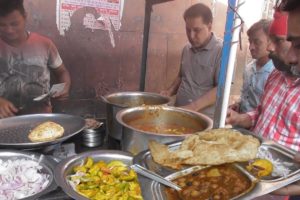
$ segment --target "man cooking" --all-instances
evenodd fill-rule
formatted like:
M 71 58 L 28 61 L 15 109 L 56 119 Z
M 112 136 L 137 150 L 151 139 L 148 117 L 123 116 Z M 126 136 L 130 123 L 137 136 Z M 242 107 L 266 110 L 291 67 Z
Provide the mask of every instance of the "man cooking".
M 23 5 L 23 0 L 1 0 L 0 5 L 0 118 L 10 117 L 19 114 L 52 112 L 52 108 L 49 97 L 45 100 L 37 102 L 33 101 L 35 97 L 48 93 L 50 85 L 50 72 L 53 73 L 56 83 L 65 83 L 63 91 L 58 93 L 53 94 L 52 98 L 60 99 L 68 96 L 70 85 L 71 83 L 69 74 L 62 61 L 57 49 L 50 39 L 36 33 L 30 32 L 25 29 L 27 15 Z
M 218 74 L 220 65 L 222 46 L 222 41 L 213 34 L 212 29 L 212 22 L 213 20 L 212 13 L 209 7 L 201 3 L 193 5 L 185 11 L 184 16 L 186 27 L 186 32 L 189 42 L 184 48 L 182 52 L 181 65 L 179 74 L 168 89 L 160 92 L 162 94 L 168 96 L 176 95 L 176 99 L 175 106 L 179 106 L 183 108 L 200 112 L 212 118 L 214 113 L 216 97 Z

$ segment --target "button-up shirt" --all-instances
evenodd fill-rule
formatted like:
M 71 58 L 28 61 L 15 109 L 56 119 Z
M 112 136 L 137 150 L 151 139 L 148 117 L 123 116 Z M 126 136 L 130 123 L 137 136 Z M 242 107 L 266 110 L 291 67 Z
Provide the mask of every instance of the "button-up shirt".
M 265 65 L 260 68 L 257 68 L 257 60 L 253 60 L 246 66 L 244 71 L 243 78 L 243 85 L 241 93 L 241 97 L 240 112 L 243 113 L 254 110 L 258 105 L 260 102 L 261 97 L 263 93 L 265 84 L 269 75 L 274 69 L 274 65 L 271 59 Z
M 181 82 L 177 92 L 175 106 L 183 106 L 195 101 L 212 89 L 217 86 L 219 67 L 220 69 L 220 64 L 222 48 L 222 40 L 218 38 L 213 34 L 211 39 L 205 47 L 201 48 L 192 48 L 191 44 L 187 44 L 184 48 L 182 53 L 180 74 L 181 78 Z M 212 118 L 214 113 L 215 107 L 216 106 L 212 105 L 200 110 L 200 112 Z
M 256 110 L 246 113 L 251 117 L 252 121 L 253 128 L 253 132 L 262 136 L 262 137 L 270 139 L 280 144 L 297 151 L 300 151 L 300 78 L 296 79 L 292 79 L 275 69 L 270 75 L 265 86 L 264 93 L 262 97 L 260 105 L 258 106 Z

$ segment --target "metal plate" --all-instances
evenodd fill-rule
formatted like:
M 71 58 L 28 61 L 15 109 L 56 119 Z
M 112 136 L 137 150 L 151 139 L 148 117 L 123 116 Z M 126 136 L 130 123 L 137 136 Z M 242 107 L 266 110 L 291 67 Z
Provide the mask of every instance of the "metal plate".
M 129 166 L 132 164 L 132 158 L 133 160 L 132 154 L 126 152 L 111 150 L 99 150 L 97 151 L 92 151 L 76 155 L 66 159 L 59 163 L 59 164 L 55 169 L 54 177 L 56 182 L 64 191 L 67 194 L 74 199 L 79 200 L 88 200 L 88 199 L 82 196 L 75 191 L 68 182 L 66 177 L 71 174 L 74 167 L 74 166 L 79 165 L 88 157 L 92 157 L 94 161 L 97 161 L 102 160 L 106 162 L 109 162 L 113 160 L 117 160 L 121 161 Z
M 57 163 L 57 162 L 45 155 L 32 152 L 23 151 L 11 150 L 0 150 L 0 159 L 4 161 L 10 160 L 25 159 L 32 160 L 38 162 L 42 167 L 41 173 L 49 174 L 49 183 L 47 187 L 43 190 L 31 196 L 21 199 L 24 200 L 29 200 L 36 199 L 49 192 L 54 190 L 58 187 L 57 186 L 54 180 L 54 173 L 53 175 L 54 168 Z
M 0 122 L 0 147 L 8 148 L 27 149 L 31 149 L 44 147 L 58 143 L 62 142 L 73 136 L 83 130 L 85 125 L 85 121 L 83 118 L 76 116 L 64 114 L 34 114 L 32 115 L 25 115 L 7 118 L 1 119 Z M 57 123 L 64 127 L 64 132 L 63 136 L 53 141 L 43 142 L 32 142 L 28 139 L 28 135 L 32 129 L 41 123 L 46 121 L 52 121 Z
M 300 180 L 300 165 L 294 162 L 293 159 L 295 152 L 284 147 L 272 141 L 268 140 L 264 140 L 263 138 L 253 135 L 258 138 L 261 142 L 260 148 L 264 148 L 271 153 L 274 159 L 278 159 L 283 163 L 292 163 L 292 165 L 289 165 L 290 172 L 287 177 L 271 177 L 273 176 L 266 177 L 258 181 L 258 182 L 252 190 L 246 194 L 238 198 L 247 200 L 264 195 L 276 190 L 296 181 Z M 150 151 L 147 150 L 140 153 L 134 157 L 133 162 L 135 164 L 139 164 L 144 167 L 165 177 L 169 176 L 176 173 L 177 171 L 162 166 L 154 162 L 151 155 Z M 139 179 L 143 184 L 141 185 L 143 194 L 146 200 L 166 200 L 165 194 L 161 188 L 164 187 L 160 184 L 144 177 L 139 177 Z M 179 148 L 182 142 L 176 142 L 168 145 L 170 150 L 175 150 Z M 245 169 L 246 163 L 239 163 L 236 165 L 241 168 Z M 239 129 L 242 133 L 247 134 L 252 134 L 250 131 Z M 255 178 L 253 175 L 252 177 L 254 180 Z

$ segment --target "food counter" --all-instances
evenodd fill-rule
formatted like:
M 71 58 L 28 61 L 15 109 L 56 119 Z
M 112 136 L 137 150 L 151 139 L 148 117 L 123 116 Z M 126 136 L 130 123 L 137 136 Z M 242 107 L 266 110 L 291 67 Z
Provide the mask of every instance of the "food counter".
M 104 136 L 102 144 L 95 147 L 87 147 L 84 139 L 86 131 L 81 127 L 76 131 L 71 131 L 77 134 L 67 133 L 73 137 L 63 138 L 59 138 L 63 141 L 58 142 L 42 143 L 35 143 L 39 148 L 24 151 L 20 148 L 17 150 L 8 150 L 13 146 L 18 147 L 16 143 L 9 143 L 5 151 L 5 145 L 0 139 L 0 145 L 2 145 L 2 155 L 8 152 L 13 158 L 15 154 L 25 155 L 29 158 L 31 154 L 37 154 L 34 160 L 41 164 L 43 168 L 49 170 L 50 182 L 63 187 L 63 191 L 59 186 L 53 191 L 53 185 L 39 195 L 37 199 L 42 200 L 53 200 L 86 199 L 79 195 L 71 186 L 66 177 L 70 177 L 70 175 L 74 175 L 74 169 L 76 166 L 87 165 L 88 156 L 93 159 L 94 164 L 103 161 L 108 163 L 116 160 L 124 162 L 127 166 L 125 168 L 130 169 L 131 164 L 138 164 L 153 172 L 154 172 L 172 181 L 184 174 L 198 170 L 203 169 L 203 167 L 183 165 L 183 169 L 171 169 L 172 164 L 165 166 L 155 159 L 155 153 L 148 150 L 142 151 L 135 155 L 121 151 L 113 151 L 109 150 L 109 141 L 106 135 L 105 127 L 101 132 L 102 136 Z M 196 138 L 200 145 L 203 143 L 204 136 L 209 142 L 206 144 L 213 142 L 206 136 L 215 137 L 215 134 L 222 134 L 217 137 L 223 145 L 227 145 L 226 150 L 235 145 L 239 146 L 244 146 L 240 154 L 235 154 L 234 158 L 246 153 L 253 139 L 254 158 L 260 158 L 256 151 L 265 151 L 273 157 L 273 160 L 269 157 L 266 158 L 272 160 L 273 166 L 283 165 L 289 169 L 286 175 L 269 175 L 265 177 L 259 178 L 249 172 L 247 168 L 249 159 L 234 164 L 235 168 L 239 170 L 251 180 L 252 186 L 234 199 L 249 199 L 269 193 L 275 190 L 300 179 L 300 164 L 294 163 L 292 158 L 295 153 L 273 142 L 253 135 L 250 131 L 240 130 L 242 133 L 232 129 L 216 129 L 214 130 L 205 131 L 187 138 L 191 142 L 191 138 Z M 145 200 L 167 200 L 165 191 L 165 187 L 158 183 L 142 176 L 138 175 L 142 195 Z M 168 145 L 158 144 L 158 146 L 165 146 L 170 152 L 180 150 L 181 146 L 184 142 L 173 142 Z M 243 140 L 237 139 L 235 143 L 225 142 L 218 137 L 222 135 L 226 138 L 237 138 L 238 134 Z M 211 156 L 213 149 L 205 154 L 205 156 L 201 155 L 202 159 L 206 160 L 207 156 Z M 27 130 L 19 120 L 16 124 L 21 124 L 21 128 L 28 133 L 30 129 Z M 29 147 L 28 143 L 24 142 L 19 146 L 24 147 Z M 158 150 L 158 155 L 167 153 L 162 150 Z M 50 168 L 47 162 L 42 161 L 47 159 L 51 160 Z M 27 140 L 20 136 L 19 134 L 20 141 Z M 210 161 L 218 162 L 218 159 L 210 159 Z M 72 116 L 60 116 L 67 119 Z M 150 150 L 153 143 L 154 142 L 150 142 Z M 9 128 L 4 131 L 9 132 Z M 194 191 L 194 196 L 198 193 Z M 179 181 L 177 184 L 184 183 Z M 92 169 L 91 165 L 88 170 Z M 58 116 L 54 116 L 56 120 Z M 216 175 L 219 176 L 219 171 Z M 223 150 L 218 152 L 225 152 Z

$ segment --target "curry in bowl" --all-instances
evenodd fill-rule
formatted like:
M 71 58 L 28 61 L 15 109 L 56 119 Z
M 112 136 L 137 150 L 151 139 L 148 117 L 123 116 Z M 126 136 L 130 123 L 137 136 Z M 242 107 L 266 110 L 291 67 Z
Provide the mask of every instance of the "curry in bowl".
M 194 112 L 174 107 L 162 106 L 145 106 L 141 107 L 138 107 L 126 109 L 118 113 L 117 118 L 120 124 L 132 130 L 139 131 L 144 133 L 164 135 L 179 135 L 190 134 L 206 130 L 211 128 L 212 122 L 209 118 L 199 113 Z
M 170 188 L 166 188 L 166 194 L 168 200 L 206 200 L 210 199 L 219 200 L 226 200 L 234 198 L 246 193 L 252 188 L 254 183 L 241 171 L 232 164 L 224 164 L 226 165 L 215 166 L 202 169 L 183 176 L 180 176 L 172 181 L 181 187 L 182 189 L 180 192 Z
M 132 121 L 128 123 L 128 125 L 133 127 L 134 128 L 142 131 L 154 133 L 159 134 L 167 134 L 176 135 L 191 134 L 197 132 L 198 130 L 194 128 L 189 127 L 181 126 L 177 124 L 141 124 L 138 122 Z M 203 130 L 204 128 L 200 129 Z

